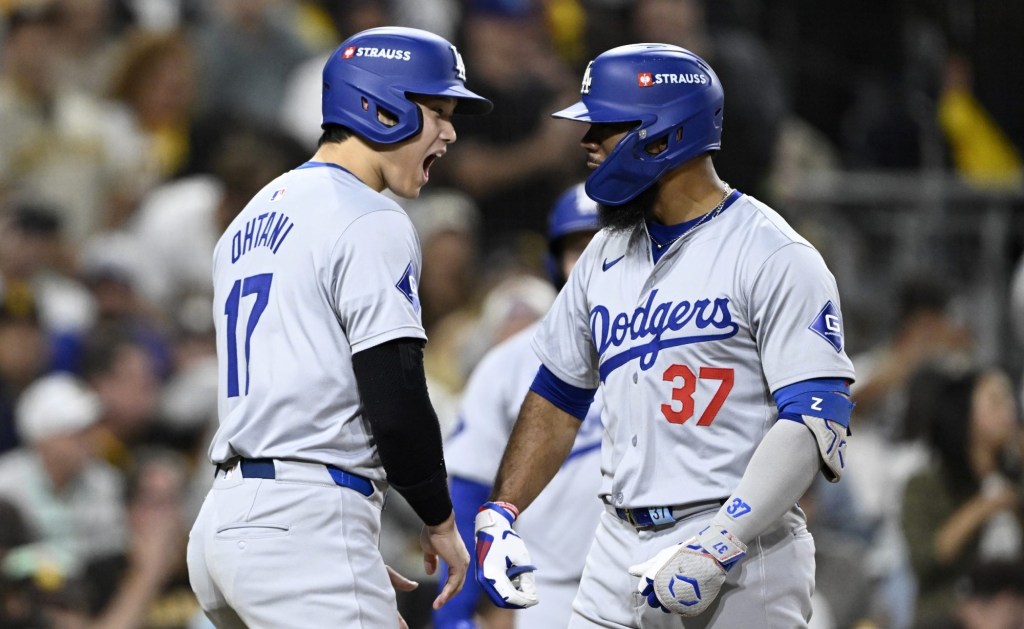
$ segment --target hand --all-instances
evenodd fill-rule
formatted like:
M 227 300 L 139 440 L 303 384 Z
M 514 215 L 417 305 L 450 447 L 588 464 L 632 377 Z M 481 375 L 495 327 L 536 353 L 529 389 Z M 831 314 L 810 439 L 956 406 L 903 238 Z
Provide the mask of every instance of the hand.
M 386 565 L 386 569 L 393 587 L 397 590 L 405 592 L 413 591 L 419 586 L 418 582 L 406 578 L 391 567 Z M 409 629 L 408 625 L 400 613 L 399 616 L 399 629 Z
M 629 568 L 630 574 L 640 578 L 637 590 L 647 598 L 649 606 L 686 617 L 697 616 L 707 609 L 716 598 L 726 577 L 726 571 L 743 558 L 747 547 L 736 540 L 722 527 L 712 524 L 684 543 L 664 549 L 646 562 Z
M 439 555 L 448 565 L 448 575 L 444 587 L 433 603 L 433 609 L 440 609 L 447 601 L 461 590 L 468 570 L 469 554 L 456 528 L 453 513 L 443 522 L 435 526 L 423 526 L 420 537 L 420 542 L 424 555 L 424 570 L 430 576 L 437 570 Z
M 475 520 L 477 569 L 476 578 L 482 589 L 496 606 L 504 608 L 525 608 L 538 604 L 535 583 L 534 566 L 530 564 L 530 558 L 524 543 L 511 526 L 515 519 L 514 515 L 499 504 L 488 502 L 482 506 Z

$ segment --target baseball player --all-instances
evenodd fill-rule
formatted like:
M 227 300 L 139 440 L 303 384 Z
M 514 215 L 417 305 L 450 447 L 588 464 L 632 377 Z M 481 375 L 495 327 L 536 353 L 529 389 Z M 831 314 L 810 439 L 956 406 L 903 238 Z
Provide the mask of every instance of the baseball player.
M 705 61 L 680 47 L 639 43 L 609 50 L 591 61 L 583 78 L 581 101 L 554 116 L 591 123 L 581 142 L 593 171 L 586 181 L 587 194 L 598 202 L 604 228 L 589 244 L 532 341 L 541 362 L 503 457 L 491 497 L 476 516 L 477 580 L 498 606 L 530 607 L 546 594 L 536 587 L 529 551 L 511 526 L 556 472 L 571 449 L 595 391 L 600 387 L 604 402 L 603 480 L 600 493 L 605 505 L 585 567 L 569 627 L 717 627 L 806 627 L 814 578 L 814 545 L 797 502 L 819 470 L 836 482 L 843 472 L 853 369 L 844 351 L 839 298 L 834 279 L 816 250 L 767 205 L 727 186 L 717 175 L 710 155 L 720 148 L 724 98 L 719 79 Z
M 563 629 L 567 625 L 583 566 L 602 507 L 597 497 L 600 480 L 600 446 L 602 435 L 599 403 L 592 404 L 564 464 L 535 502 L 533 509 L 517 523 L 517 531 L 530 545 L 539 583 L 546 593 L 543 603 L 515 614 L 515 625 L 524 629 Z M 492 349 L 478 364 L 465 389 L 458 421 L 446 444 L 446 458 L 458 527 L 468 545 L 473 545 L 473 521 L 480 504 L 487 498 L 523 398 L 540 364 L 530 344 L 537 325 L 533 324 Z M 556 286 L 561 287 L 584 248 L 598 229 L 597 207 L 579 184 L 561 194 L 548 218 L 549 273 Z M 449 604 L 434 614 L 435 629 L 464 629 L 470 626 L 480 598 L 480 589 L 473 580 Z M 580 533 L 570 538 L 564 534 L 568 529 Z
M 250 201 L 221 237 L 214 252 L 214 312 L 220 369 L 219 428 L 209 449 L 216 477 L 190 535 L 188 560 L 191 583 L 206 614 L 220 627 L 399 627 L 393 582 L 404 588 L 408 582 L 389 576 L 378 549 L 381 509 L 389 485 L 399 491 L 425 523 L 420 539 L 427 574 L 433 573 L 439 555 L 452 568 L 434 606 L 438 608 L 461 588 L 469 556 L 454 524 L 437 419 L 426 393 L 422 353 L 424 338 L 417 293 L 421 253 L 410 219 L 394 201 L 379 194 L 386 188 L 403 197 L 415 198 L 429 177 L 429 169 L 456 138 L 453 113 L 486 113 L 492 104 L 464 87 L 465 69 L 456 47 L 437 35 L 407 27 L 364 30 L 345 41 L 328 60 L 323 71 L 323 134 L 313 159 L 272 181 Z

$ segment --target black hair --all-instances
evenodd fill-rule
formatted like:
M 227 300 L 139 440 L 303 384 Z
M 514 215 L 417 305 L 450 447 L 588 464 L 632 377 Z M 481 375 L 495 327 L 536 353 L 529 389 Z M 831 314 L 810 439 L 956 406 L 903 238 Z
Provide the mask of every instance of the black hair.
M 962 598 L 990 599 L 1000 594 L 1009 593 L 1018 596 L 1024 596 L 1024 564 L 1019 560 L 1014 561 L 1000 560 L 989 560 L 974 564 L 956 583 L 956 592 Z
M 970 458 L 973 395 L 977 384 L 983 373 L 977 369 L 955 372 L 938 368 L 926 368 L 915 375 L 909 383 L 905 425 L 910 438 L 923 437 L 938 457 L 942 476 L 953 495 L 962 498 L 968 498 L 979 490 L 981 479 L 976 477 Z M 1008 478 L 1018 478 L 1020 474 L 1019 462 L 1006 457 L 1000 457 L 998 464 L 1000 471 Z
M 62 221 L 59 213 L 55 208 L 43 205 L 28 204 L 17 207 L 13 213 L 13 226 L 23 233 L 48 238 L 58 237 L 62 229 Z
M 938 456 L 943 475 L 954 495 L 969 495 L 975 492 L 979 482 L 972 472 L 969 458 L 971 401 L 978 373 L 974 370 L 964 373 L 952 373 L 938 369 L 927 369 L 913 376 L 908 389 L 907 419 L 905 423 L 910 437 L 922 436 Z
M 43 25 L 52 26 L 59 25 L 63 17 L 61 9 L 55 3 L 47 2 L 40 2 L 36 3 L 22 3 L 23 5 L 13 9 L 8 13 L 6 23 L 8 36 L 26 25 Z
M 897 299 L 898 309 L 898 320 L 901 324 L 906 322 L 915 315 L 927 312 L 938 313 L 944 312 L 950 300 L 949 290 L 937 280 L 929 277 L 915 277 L 903 281 L 900 286 Z
M 318 141 L 318 147 L 322 146 L 329 143 L 340 143 L 353 136 L 353 132 L 348 128 L 341 125 L 330 123 L 322 124 L 323 132 Z

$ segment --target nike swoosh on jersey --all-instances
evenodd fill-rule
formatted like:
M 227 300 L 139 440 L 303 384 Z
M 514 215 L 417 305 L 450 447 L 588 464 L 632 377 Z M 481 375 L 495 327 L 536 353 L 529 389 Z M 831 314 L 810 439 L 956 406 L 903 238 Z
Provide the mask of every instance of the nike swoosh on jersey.
M 623 255 L 609 262 L 607 258 L 603 261 L 602 266 L 602 271 L 607 271 L 615 265 L 625 257 Z

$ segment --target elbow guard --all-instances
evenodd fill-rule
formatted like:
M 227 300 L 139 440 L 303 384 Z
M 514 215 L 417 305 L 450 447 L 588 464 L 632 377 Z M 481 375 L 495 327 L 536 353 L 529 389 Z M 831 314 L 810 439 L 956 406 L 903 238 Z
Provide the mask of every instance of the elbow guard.
M 831 482 L 839 482 L 845 466 L 845 451 L 850 433 L 849 428 L 850 416 L 854 405 L 849 398 L 850 393 L 847 383 L 840 379 L 814 379 L 783 387 L 774 394 L 781 418 L 804 424 L 814 435 L 822 460 L 822 474 Z

